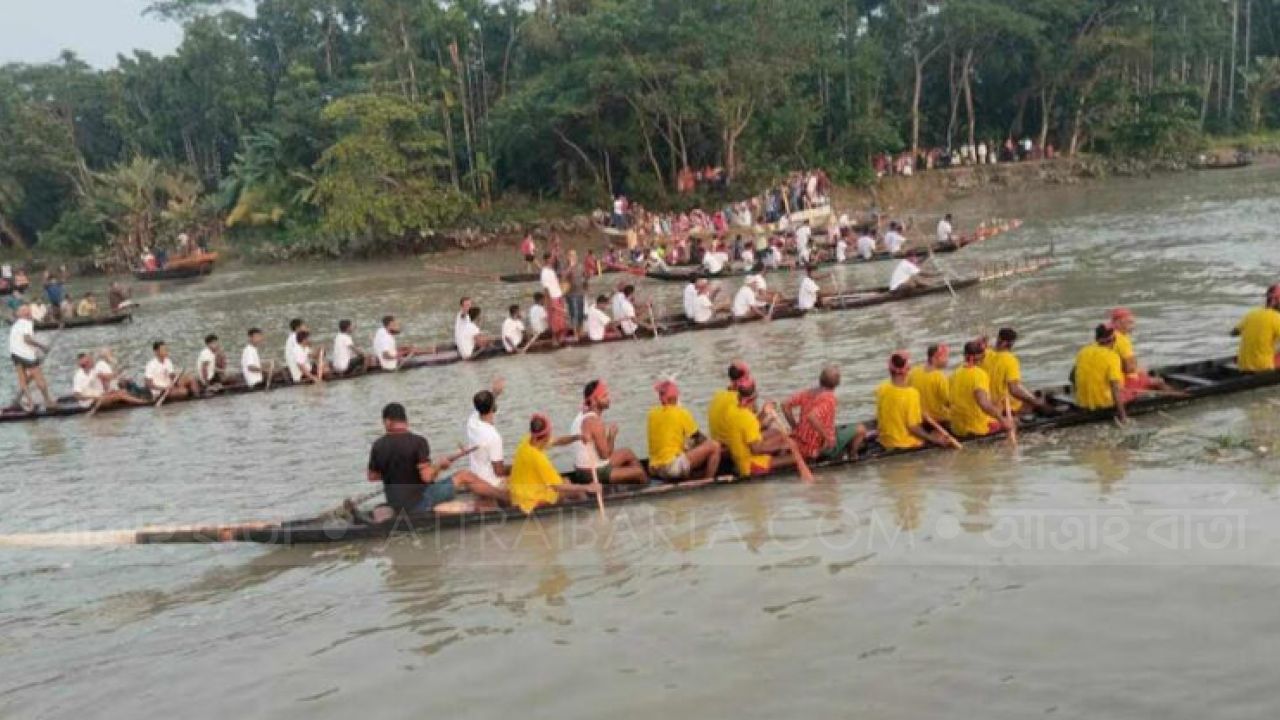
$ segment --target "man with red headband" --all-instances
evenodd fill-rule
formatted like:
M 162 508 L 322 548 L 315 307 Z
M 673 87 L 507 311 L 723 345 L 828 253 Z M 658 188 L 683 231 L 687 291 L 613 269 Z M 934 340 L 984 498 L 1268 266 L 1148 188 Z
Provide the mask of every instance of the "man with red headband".
M 1044 414 L 1053 414 L 1052 408 L 1025 388 L 1022 384 L 1020 361 L 1013 352 L 1013 348 L 1018 338 L 1018 333 L 1013 328 L 1005 327 L 998 331 L 995 348 L 987 350 L 981 366 L 989 376 L 991 401 L 1002 413 L 1007 399 L 1011 411 L 1016 417 L 1027 405 Z
M 1115 329 L 1103 323 L 1095 328 L 1095 342 L 1082 349 L 1078 354 L 1072 375 L 1077 403 L 1086 410 L 1097 410 L 1115 407 L 1118 420 L 1127 420 L 1123 390 L 1124 376 L 1119 354 L 1115 352 Z
M 616 424 L 604 422 L 603 414 L 610 406 L 610 396 L 608 386 L 601 380 L 593 380 L 584 386 L 582 411 L 574 418 L 569 434 L 580 438 L 573 445 L 575 464 L 573 481 L 578 484 L 588 484 L 598 479 L 599 483 L 635 483 L 642 484 L 648 482 L 648 474 L 631 449 L 615 447 L 619 428 Z
M 951 411 L 950 382 L 945 372 L 949 362 L 949 347 L 945 344 L 935 344 L 927 347 L 927 364 L 914 366 L 908 374 L 908 384 L 920 393 L 923 412 L 939 422 L 946 423 L 950 421 Z
M 994 401 L 991 391 L 991 382 L 983 363 L 986 352 L 979 341 L 970 341 L 964 345 L 965 363 L 952 374 L 950 390 L 951 406 L 950 422 L 951 432 L 960 437 L 978 437 L 1012 428 L 1012 419 L 1006 419 L 1003 407 Z
M 1169 389 L 1166 383 L 1159 378 L 1150 375 L 1138 365 L 1131 335 L 1135 326 L 1134 314 L 1128 308 L 1115 308 L 1110 313 L 1110 324 L 1115 332 L 1115 352 L 1119 355 L 1125 377 L 1124 387 L 1126 399 L 1131 400 L 1143 391 L 1164 391 Z
M 724 421 L 726 425 L 727 441 L 725 445 L 733 461 L 738 475 L 744 477 L 768 474 L 772 471 L 796 466 L 796 458 L 792 455 L 786 434 L 778 432 L 762 433 L 756 406 L 757 393 L 754 381 L 748 380 L 740 384 L 738 406 L 726 411 Z
M 679 404 L 679 389 L 674 381 L 664 380 L 654 385 L 660 404 L 650 410 L 647 421 L 649 454 L 649 472 L 660 479 L 675 481 L 688 479 L 700 470 L 705 479 L 713 479 L 717 474 L 721 457 L 721 447 L 716 441 L 706 439 L 701 433 L 691 413 Z
M 804 457 L 811 460 L 832 460 L 856 456 L 866 435 L 866 428 L 860 424 L 837 425 L 835 421 L 837 412 L 836 388 L 840 385 L 841 375 L 839 367 L 835 365 L 828 365 L 820 372 L 818 387 L 797 393 L 788 399 L 781 407 L 783 414 L 793 433 L 796 443 Z
M 718 391 L 713 395 L 708 408 L 708 428 L 711 438 L 723 445 L 727 444 L 728 436 L 726 421 L 726 415 L 729 410 L 738 407 L 738 391 L 741 386 L 751 380 L 750 372 L 746 363 L 740 360 L 735 360 L 728 367 L 728 386 L 724 389 Z
M 889 367 L 890 379 L 882 383 L 876 390 L 877 414 L 877 439 L 881 446 L 888 450 L 906 450 L 918 448 L 928 443 L 947 447 L 947 441 L 939 435 L 925 429 L 923 425 L 923 414 L 920 393 L 908 384 L 907 377 L 911 367 L 907 351 L 900 351 L 890 356 Z
M 1276 349 L 1277 343 L 1280 342 L 1280 285 L 1273 285 L 1266 292 L 1264 307 L 1251 310 L 1234 329 L 1232 335 L 1240 338 L 1237 360 L 1237 364 L 1242 371 L 1252 373 L 1273 371 L 1278 367 Z
M 541 506 L 556 504 L 563 500 L 578 500 L 603 490 L 599 484 L 574 485 L 565 481 L 546 454 L 547 448 L 571 444 L 577 440 L 573 436 L 553 439 L 551 422 L 544 414 L 534 414 L 530 423 L 530 434 L 524 437 L 514 455 L 508 483 L 511 504 L 528 513 Z

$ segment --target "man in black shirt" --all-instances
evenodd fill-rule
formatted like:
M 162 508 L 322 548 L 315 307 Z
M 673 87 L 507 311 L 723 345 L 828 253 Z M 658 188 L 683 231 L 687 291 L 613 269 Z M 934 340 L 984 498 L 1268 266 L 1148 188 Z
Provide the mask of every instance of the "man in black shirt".
M 383 408 L 382 417 L 386 434 L 373 443 L 368 466 L 368 479 L 372 482 L 383 482 L 387 505 L 396 511 L 429 512 L 438 505 L 453 500 L 459 490 L 468 490 L 477 496 L 506 502 L 506 492 L 494 487 L 467 469 L 452 476 L 441 478 L 440 473 L 449 468 L 453 461 L 446 457 L 432 464 L 429 444 L 425 438 L 409 431 L 406 409 L 400 403 L 391 403 Z

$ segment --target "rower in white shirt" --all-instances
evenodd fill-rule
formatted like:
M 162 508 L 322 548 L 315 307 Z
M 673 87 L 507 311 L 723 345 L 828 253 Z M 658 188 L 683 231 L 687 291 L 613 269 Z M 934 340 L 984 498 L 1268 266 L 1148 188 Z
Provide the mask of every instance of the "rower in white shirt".
M 297 369 L 294 365 L 294 359 L 297 355 L 297 333 L 301 331 L 310 331 L 305 322 L 299 318 L 294 318 L 289 322 L 290 331 L 285 344 L 285 361 L 286 367 L 291 377 L 296 376 Z
M 535 292 L 533 297 L 534 301 L 528 313 L 528 327 L 529 331 L 533 337 L 539 337 L 549 330 L 549 319 L 546 304 L 546 295 L 542 292 Z
M 200 392 L 196 379 L 176 370 L 169 355 L 168 346 L 162 341 L 153 342 L 153 358 L 145 365 L 144 376 L 145 386 L 149 392 L 149 400 L 157 401 L 162 397 L 171 400 L 180 400 L 198 396 Z
M 454 333 L 456 335 L 461 327 L 469 318 L 470 310 L 472 306 L 471 298 L 467 296 L 463 296 L 460 300 L 459 305 L 459 310 L 455 317 L 455 324 Z
M 717 275 L 723 272 L 728 265 L 730 261 L 728 254 L 722 251 L 714 250 L 706 252 L 703 259 L 703 266 L 707 273 L 711 275 Z
M 99 411 L 118 405 L 145 405 L 150 403 L 116 387 L 116 372 L 110 362 L 111 354 L 109 350 L 104 349 L 99 352 L 99 358 L 96 363 L 89 353 L 80 353 L 77 357 L 77 369 L 73 378 L 73 393 L 81 408 L 91 408 L 96 405 Z
M 795 239 L 797 252 L 798 262 L 803 265 L 808 264 L 810 260 L 810 246 L 812 234 L 812 229 L 809 221 L 807 220 L 795 231 Z
M 226 374 L 226 357 L 221 348 L 219 340 L 216 335 L 211 334 L 205 337 L 205 346 L 200 352 L 197 359 L 197 378 L 203 388 L 207 389 L 224 384 L 228 381 Z
M 837 263 L 843 263 L 847 262 L 848 256 L 848 251 L 849 243 L 843 231 L 842 231 L 837 240 L 835 246 L 835 258 Z
M 599 294 L 594 305 L 587 308 L 584 323 L 588 338 L 593 342 L 601 342 L 606 339 L 609 330 L 613 323 L 609 315 L 604 309 L 608 304 L 608 297 Z
M 503 322 L 501 329 L 501 336 L 504 349 L 507 353 L 514 353 L 519 351 L 523 345 L 526 327 L 522 319 L 519 305 L 510 305 L 508 317 Z
M 373 348 L 379 367 L 384 371 L 396 371 L 404 355 L 398 347 L 396 337 L 400 332 L 400 327 L 397 319 L 392 315 L 383 316 L 381 326 L 375 333 L 373 341 Z
M 686 319 L 694 320 L 698 293 L 698 280 L 690 280 L 683 290 L 683 308 Z
M 547 297 L 552 305 L 563 296 L 563 292 L 558 275 L 552 264 L 552 257 L 550 253 L 545 253 L 543 257 L 543 266 L 540 271 L 540 282 Z
M 290 373 L 294 384 L 309 383 L 318 384 L 323 383 L 323 350 L 317 359 L 313 361 L 311 354 L 310 334 L 308 330 L 300 330 L 296 334 Z
M 460 358 L 464 360 L 472 359 L 479 353 L 488 348 L 492 341 L 489 337 L 483 334 L 478 323 L 481 316 L 481 308 L 471 307 L 468 312 L 467 319 L 460 324 L 455 335 L 455 343 Z
M 926 273 L 920 268 L 921 257 L 919 253 L 913 251 L 905 258 L 899 262 L 892 273 L 889 285 L 890 291 L 906 290 L 926 286 L 925 279 L 937 277 L 936 273 Z
M 753 249 L 749 246 L 744 246 L 740 254 L 741 262 L 745 268 L 752 268 L 755 264 L 756 258 Z
M 697 281 L 697 294 L 694 301 L 692 319 L 695 323 L 704 324 L 712 321 L 719 309 L 714 302 L 713 292 L 708 281 L 704 278 Z
M 859 236 L 856 242 L 857 255 L 864 261 L 868 261 L 872 259 L 876 252 L 876 240 L 873 234 L 869 232 L 862 232 Z
M 353 336 L 354 328 L 353 322 L 347 318 L 339 321 L 338 332 L 333 341 L 331 365 L 334 373 L 341 376 L 361 372 L 367 369 L 368 360 L 356 347 Z
M 890 222 L 890 228 L 884 238 L 884 243 L 886 251 L 895 255 L 901 252 L 906 243 L 906 239 L 900 232 L 901 226 L 894 222 Z
M 255 327 L 248 330 L 247 337 L 248 341 L 242 351 L 241 360 L 242 378 L 245 386 L 252 389 L 264 384 L 266 373 L 272 371 L 263 367 L 259 351 L 263 338 L 262 331 Z
M 465 429 L 468 448 L 475 448 L 468 457 L 470 471 L 494 488 L 504 488 L 510 473 L 510 469 L 505 462 L 503 439 L 495 424 L 497 409 L 497 398 L 501 395 L 504 383 L 499 379 L 494 381 L 492 390 L 481 391 L 473 396 L 473 411 L 468 418 Z M 486 501 L 478 499 L 477 509 L 485 509 L 479 504 Z
M 756 280 L 759 276 L 752 275 L 747 277 L 744 283 L 735 294 L 731 308 L 733 318 L 740 320 L 751 318 L 767 318 L 766 305 L 760 296 Z
M 949 212 L 943 219 L 939 221 L 936 232 L 937 242 L 941 245 L 947 245 L 952 244 L 953 240 L 952 235 L 953 235 L 952 216 Z
M 635 335 L 639 326 L 633 300 L 636 287 L 632 285 L 626 285 L 620 292 L 615 295 L 613 318 L 624 336 L 631 337 Z
M 817 306 L 820 295 L 820 287 L 813 277 L 814 271 L 813 266 L 808 266 L 800 282 L 797 300 L 797 307 L 802 311 L 807 312 L 814 309 Z

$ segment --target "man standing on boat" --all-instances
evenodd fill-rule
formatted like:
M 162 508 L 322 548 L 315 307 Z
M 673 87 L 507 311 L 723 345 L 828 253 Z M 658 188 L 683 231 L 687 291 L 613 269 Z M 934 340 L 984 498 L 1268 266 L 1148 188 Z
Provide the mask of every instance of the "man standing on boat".
M 1122 422 L 1127 420 L 1123 390 L 1124 376 L 1120 357 L 1115 351 L 1115 329 L 1103 323 L 1095 328 L 1095 342 L 1085 347 L 1078 353 L 1072 376 L 1077 404 L 1086 410 L 1095 410 L 1115 408 L 1118 420 Z
M 570 435 L 580 437 L 573 445 L 575 467 L 572 480 L 578 484 L 590 484 L 596 479 L 601 483 L 646 483 L 648 475 L 631 449 L 615 447 L 619 428 L 615 423 L 605 424 L 603 414 L 610 407 L 611 401 L 608 386 L 601 380 L 593 380 L 585 385 L 583 391 L 584 403 L 581 411 L 575 418 L 570 428 Z
M 46 409 L 53 409 L 56 404 L 48 389 L 47 382 L 43 376 L 40 353 L 48 353 L 49 345 L 40 343 L 37 339 L 30 305 L 23 304 L 19 307 L 9 335 L 9 349 L 11 360 L 14 365 L 19 387 L 19 401 L 24 407 L 31 403 L 28 385 L 33 382 L 42 393 Z
M 568 318 L 563 296 L 563 291 L 559 277 L 554 266 L 552 253 L 548 252 L 543 255 L 543 266 L 540 272 L 540 282 L 546 297 L 549 328 L 551 332 L 553 343 L 560 344 L 568 333 Z
M 654 386 L 660 404 L 650 409 L 647 420 L 647 428 L 649 451 L 649 471 L 656 477 L 671 481 L 686 480 L 701 472 L 704 479 L 713 479 L 718 471 L 721 457 L 721 447 L 717 442 L 705 438 L 701 433 L 691 413 L 679 404 L 679 388 L 673 380 L 662 380 Z
M 860 424 L 840 426 L 836 424 L 837 404 L 835 390 L 840 385 L 841 375 L 839 367 L 835 365 L 827 365 L 820 373 L 818 386 L 795 394 L 781 405 L 782 412 L 803 455 L 809 460 L 833 460 L 846 457 L 855 457 L 866 434 L 866 428 Z
M 505 492 L 491 485 L 467 469 L 449 477 L 441 477 L 441 473 L 450 467 L 451 461 L 446 457 L 433 464 L 429 444 L 425 438 L 410 431 L 405 407 L 397 402 L 384 406 L 382 417 L 385 433 L 372 445 L 367 470 L 368 481 L 383 483 L 386 502 L 395 512 L 421 513 L 433 510 L 436 506 L 454 499 L 459 490 L 468 490 L 478 497 L 500 502 L 506 500 Z
M 1252 373 L 1274 371 L 1277 367 L 1277 344 L 1280 340 L 1280 285 L 1272 285 L 1266 293 L 1264 306 L 1250 311 L 1233 330 L 1232 335 L 1240 338 L 1237 360 L 1237 364 L 1241 371 Z

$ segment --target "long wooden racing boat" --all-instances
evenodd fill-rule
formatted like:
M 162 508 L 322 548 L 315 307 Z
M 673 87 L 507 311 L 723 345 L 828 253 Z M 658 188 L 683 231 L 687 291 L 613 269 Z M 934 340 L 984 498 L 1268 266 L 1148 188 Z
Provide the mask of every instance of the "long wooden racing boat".
M 65 329 L 71 329 L 118 324 L 132 321 L 132 312 L 116 312 L 86 317 L 76 317 L 64 321 L 52 320 L 45 320 L 35 324 L 35 329 L 39 331 L 47 331 Z
M 848 311 L 962 290 L 1016 276 L 1037 272 L 1053 264 L 1052 257 L 1036 257 L 1019 264 L 1004 264 L 984 273 L 939 284 L 891 292 L 886 288 L 858 291 L 824 297 L 818 307 L 808 311 L 801 310 L 791 302 L 778 303 L 770 320 L 776 321 L 826 313 Z M 415 355 L 401 362 L 400 370 L 386 371 L 377 368 L 341 375 L 326 373 L 325 382 L 329 383 L 376 375 L 384 375 L 424 368 L 445 366 L 465 362 L 478 362 L 515 357 L 525 353 L 546 353 L 654 338 L 653 330 L 642 326 L 635 336 L 627 337 L 614 333 L 597 342 L 584 338 L 580 341 L 555 344 L 546 336 L 532 341 L 522 353 L 508 353 L 500 346 L 492 346 L 475 354 L 471 359 L 463 360 L 452 343 L 438 345 L 429 352 Z M 0 408 L 0 423 L 71 417 L 90 412 L 72 396 L 59 397 L 57 406 L 51 409 L 29 410 L 16 406 Z M 703 324 L 679 318 L 657 321 L 658 337 L 729 328 L 741 325 L 766 322 L 762 317 L 742 318 L 721 317 Z M 294 387 L 305 387 L 310 385 L 292 383 L 286 370 L 282 368 L 274 372 L 269 387 L 248 388 L 239 384 L 224 385 L 220 393 L 202 397 L 172 398 L 165 404 L 172 405 Z M 98 415 L 150 406 L 117 405 L 99 409 Z M 638 320 L 644 324 L 648 320 L 641 316 Z
M 348 513 L 336 511 L 304 519 L 212 526 L 159 527 L 136 530 L 44 536 L 0 536 L 0 545 L 85 544 L 180 544 L 241 542 L 282 545 L 332 543 L 384 538 L 399 534 L 426 534 L 444 530 L 523 520 L 529 517 L 568 517 L 597 511 L 594 497 L 583 501 L 541 508 L 528 515 L 516 509 L 444 513 L 402 514 L 384 522 L 362 522 Z M 1139 416 L 1209 398 L 1280 385 L 1280 372 L 1242 373 L 1232 357 L 1177 364 L 1150 370 L 1185 395 L 1155 395 L 1133 401 L 1128 407 L 1129 416 Z M 782 479 L 795 475 L 790 469 L 768 474 L 746 478 L 724 475 L 714 479 L 669 483 L 654 480 L 645 487 L 612 486 L 606 487 L 606 507 L 736 485 Z M 1112 422 L 1113 410 L 1085 410 L 1071 402 L 1071 386 L 1055 386 L 1038 391 L 1058 410 L 1057 414 L 1024 419 L 1017 430 L 1022 434 L 1045 433 L 1075 426 Z M 928 446 L 913 450 L 887 450 L 872 440 L 854 457 L 810 464 L 816 470 L 855 466 L 949 450 Z M 1003 431 L 985 437 L 965 439 L 967 445 L 995 443 L 1007 437 Z

